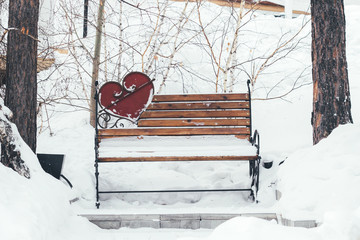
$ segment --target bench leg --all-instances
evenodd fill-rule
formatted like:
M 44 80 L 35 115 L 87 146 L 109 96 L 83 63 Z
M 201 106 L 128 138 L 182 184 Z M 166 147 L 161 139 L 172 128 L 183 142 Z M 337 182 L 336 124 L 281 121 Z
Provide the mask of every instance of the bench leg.
M 99 174 L 98 167 L 98 163 L 96 160 L 94 167 L 95 165 L 95 171 L 96 187 L 96 204 L 95 204 L 98 210 L 100 206 L 99 197 Z
M 259 174 L 260 160 L 260 156 L 257 160 L 253 160 L 249 161 L 249 171 L 251 179 L 251 188 L 250 199 L 257 202 L 257 194 L 259 186 Z

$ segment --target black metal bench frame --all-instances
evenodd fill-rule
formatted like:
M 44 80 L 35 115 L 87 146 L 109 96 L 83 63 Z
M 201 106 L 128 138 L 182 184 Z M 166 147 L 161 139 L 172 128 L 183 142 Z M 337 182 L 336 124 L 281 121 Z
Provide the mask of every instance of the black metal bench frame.
M 256 198 L 259 185 L 259 174 L 260 162 L 261 158 L 259 154 L 260 154 L 260 138 L 259 134 L 256 129 L 252 135 L 251 107 L 251 100 L 250 81 L 248 80 L 247 84 L 248 88 L 250 119 L 250 134 L 249 141 L 252 145 L 256 147 L 257 151 L 257 158 L 255 159 L 249 160 L 249 174 L 251 178 L 251 188 L 247 189 L 204 189 L 188 190 L 184 189 L 164 190 L 160 190 L 118 191 L 117 190 L 111 191 L 99 191 L 99 163 L 101 162 L 99 159 L 99 146 L 100 140 L 99 127 L 103 129 L 104 125 L 99 124 L 99 118 L 101 118 L 107 122 L 110 122 L 110 118 L 114 117 L 119 119 L 114 122 L 110 128 L 114 128 L 123 127 L 123 124 L 118 121 L 124 118 L 122 118 L 114 115 L 106 111 L 106 109 L 102 109 L 99 113 L 99 101 L 98 82 L 96 82 L 96 91 L 95 95 L 96 105 L 96 115 L 95 138 L 95 165 L 96 195 L 96 207 L 99 208 L 100 204 L 100 194 L 118 194 L 149 193 L 162 193 L 185 192 L 236 192 L 249 191 L 251 199 L 257 202 Z

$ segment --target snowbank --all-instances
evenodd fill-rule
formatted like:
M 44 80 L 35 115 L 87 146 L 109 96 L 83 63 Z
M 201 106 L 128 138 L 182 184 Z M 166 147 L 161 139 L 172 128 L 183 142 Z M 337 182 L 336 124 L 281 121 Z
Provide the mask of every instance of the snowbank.
M 69 200 L 73 198 L 73 194 L 68 186 L 43 171 L 36 156 L 20 137 L 16 137 L 17 144 L 19 148 L 22 158 L 30 170 L 31 178 L 29 179 L 21 176 L 16 172 L 0 163 L 0 187 L 1 191 L 0 198 L 0 240 L 20 240 L 63 239 L 62 237 L 67 234 L 74 235 L 77 231 L 72 230 L 70 231 L 65 230 L 73 227 L 80 228 L 86 226 L 87 230 L 95 229 L 95 226 L 89 226 L 90 224 L 87 220 L 77 217 L 71 208 Z M 12 123 L 13 131 L 18 134 L 16 127 Z M 78 235 L 83 235 L 83 231 Z
M 238 217 L 230 220 L 224 223 L 215 229 L 211 235 L 206 239 L 211 240 L 236 240 L 240 239 L 247 240 L 258 240 L 271 239 L 283 240 L 287 239 L 296 240 L 317 240 L 321 239 L 320 234 L 315 234 L 307 229 L 286 227 L 279 225 L 275 222 L 268 222 L 268 221 L 255 218 Z
M 351 212 L 355 210 L 359 207 L 360 199 L 360 192 L 357 190 L 360 185 L 360 149 L 357 143 L 360 135 L 360 125 L 356 124 L 350 124 L 337 127 L 328 138 L 324 139 L 317 145 L 297 152 L 290 156 L 280 168 L 278 175 L 279 180 L 278 185 L 278 189 L 283 193 L 279 203 L 281 206 L 283 216 L 292 219 L 315 219 L 322 222 L 324 214 L 328 212 Z
M 240 217 L 234 218 L 222 224 L 214 230 L 212 234 L 204 239 L 211 240 L 236 240 L 240 239 L 245 240 L 262 240 L 266 239 L 287 240 L 289 239 L 294 240 L 342 240 L 346 239 L 353 240 L 357 240 L 360 235 L 360 230 L 359 226 L 360 220 L 359 215 L 360 211 L 357 211 L 357 218 L 346 218 L 339 216 L 333 216 L 327 221 L 327 223 L 317 228 L 310 229 L 289 227 L 279 225 L 275 222 L 271 222 L 255 218 Z M 194 240 L 200 238 L 181 238 L 181 240 Z M 343 222 L 338 222 L 339 219 Z

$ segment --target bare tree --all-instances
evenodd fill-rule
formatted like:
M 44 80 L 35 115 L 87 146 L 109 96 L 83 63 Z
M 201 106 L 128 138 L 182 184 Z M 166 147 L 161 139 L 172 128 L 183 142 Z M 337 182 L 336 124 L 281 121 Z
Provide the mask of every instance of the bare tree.
M 312 41 L 313 89 L 313 112 L 312 116 L 313 134 L 313 143 L 316 144 L 321 140 L 326 137 L 340 124 L 352 123 L 350 92 L 348 78 L 346 55 L 345 32 L 345 23 L 344 4 L 343 0 L 335 1 L 315 0 L 311 0 L 312 28 Z
M 307 37 L 303 30 L 306 20 L 297 32 L 293 27 L 281 29 L 276 25 L 276 31 L 261 33 L 254 31 L 265 18 L 256 14 L 254 9 L 244 9 L 244 1 L 231 7 L 220 7 L 204 1 L 186 1 L 181 3 L 168 0 L 146 1 L 136 0 L 132 1 L 108 0 L 104 5 L 103 28 L 96 27 L 100 0 L 89 0 L 88 33 L 87 38 L 82 38 L 83 16 L 78 10 L 83 8 L 83 1 L 58 0 L 54 9 L 56 22 L 43 33 L 48 37 L 41 38 L 41 46 L 49 40 L 49 46 L 43 46 L 44 52 L 51 55 L 61 50 L 68 53 L 56 60 L 56 64 L 48 76 L 40 74 L 38 101 L 41 103 L 41 114 L 43 121 L 42 129 L 46 129 L 53 112 L 57 107 L 51 103 L 70 105 L 76 111 L 82 110 L 91 111 L 90 102 L 93 98 L 91 93 L 92 81 L 92 66 L 98 66 L 98 79 L 101 84 L 108 80 L 121 82 L 122 78 L 130 71 L 141 71 L 153 78 L 156 92 L 181 91 L 185 93 L 204 91 L 226 92 L 237 91 L 246 86 L 245 81 L 250 78 L 255 89 L 266 88 L 257 99 L 272 99 L 277 96 L 282 97 L 301 86 L 309 71 L 303 73 L 301 69 L 287 79 L 282 74 L 277 82 L 271 82 L 267 77 L 273 67 L 281 65 L 281 60 L 287 59 L 290 54 L 300 49 Z M 101 45 L 98 64 L 92 65 L 94 59 L 96 32 L 101 29 Z M 269 41 L 271 41 L 271 49 L 265 49 Z M 267 40 L 266 46 L 261 44 Z
M 252 91 L 256 90 L 255 86 L 259 78 L 263 75 L 269 72 L 269 69 L 287 58 L 292 54 L 306 45 L 306 40 L 309 35 L 305 30 L 310 20 L 304 19 L 301 25 L 298 29 L 288 29 L 280 34 L 272 36 L 265 33 L 253 31 L 248 25 L 256 26 L 256 4 L 249 9 L 245 10 L 245 1 L 234 2 L 231 8 L 214 16 L 212 21 L 203 22 L 202 18 L 209 19 L 209 15 L 204 17 L 201 11 L 204 7 L 202 2 L 198 2 L 198 21 L 203 37 L 200 41 L 206 44 L 198 44 L 204 48 L 200 50 L 207 52 L 213 66 L 215 89 L 216 92 L 234 92 L 236 83 L 239 83 L 239 79 L 250 79 L 253 87 Z M 301 69 L 296 77 L 290 79 L 296 84 L 290 91 L 297 89 L 299 86 L 299 76 L 305 76 Z M 289 79 L 273 83 L 273 85 L 268 86 L 273 93 L 273 86 L 278 86 L 285 82 L 289 82 L 290 78 Z M 271 41 L 273 42 L 270 48 L 264 50 L 262 43 Z M 266 99 L 272 99 L 277 97 L 267 95 Z M 280 93 L 278 97 L 283 97 L 288 94 Z M 266 78 L 260 84 L 264 83 Z M 304 69 L 308 68 L 305 65 Z
M 100 0 L 99 5 L 97 23 L 96 34 L 95 47 L 93 61 L 92 81 L 91 84 L 90 105 L 90 123 L 94 128 L 95 124 L 95 108 L 96 102 L 94 98 L 95 96 L 96 86 L 95 88 L 95 83 L 98 79 L 99 71 L 100 58 L 101 44 L 101 40 L 103 24 L 104 19 L 103 18 L 105 4 L 105 0 Z
M 230 81 L 229 86 L 230 84 L 229 91 L 232 92 L 233 88 L 235 80 L 234 72 L 234 68 L 230 68 L 230 65 L 236 65 L 236 56 L 238 45 L 239 32 L 240 30 L 243 17 L 244 8 L 245 4 L 245 0 L 241 0 L 240 2 L 239 13 L 237 17 L 236 27 L 235 30 L 234 35 L 228 57 L 226 63 L 225 71 L 224 84 L 224 92 L 228 91 L 227 90 L 228 80 L 228 72 L 230 72 Z

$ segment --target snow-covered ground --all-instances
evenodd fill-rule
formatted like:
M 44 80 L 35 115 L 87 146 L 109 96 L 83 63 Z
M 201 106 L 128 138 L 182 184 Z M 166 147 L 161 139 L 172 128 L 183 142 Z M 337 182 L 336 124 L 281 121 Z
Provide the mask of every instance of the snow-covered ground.
M 338 127 L 328 138 L 313 147 L 310 120 L 312 108 L 312 85 L 306 85 L 292 92 L 283 99 L 267 100 L 257 100 L 253 102 L 253 115 L 254 125 L 261 133 L 261 154 L 264 160 L 274 162 L 272 169 L 261 168 L 260 179 L 259 204 L 248 202 L 247 196 L 237 193 L 205 194 L 119 195 L 102 197 L 100 210 L 95 209 L 94 146 L 94 130 L 89 126 L 88 111 L 73 111 L 67 106 L 59 106 L 51 119 L 51 135 L 49 127 L 41 133 L 38 139 L 38 153 L 61 153 L 66 155 L 62 173 L 71 180 L 74 186 L 72 190 L 63 182 L 56 180 L 42 171 L 35 157 L 22 142 L 22 153 L 33 174 L 30 180 L 21 177 L 10 169 L 0 165 L 0 240 L 95 239 L 224 239 L 311 239 L 358 240 L 360 236 L 360 192 L 357 188 L 360 184 L 360 142 L 357 138 L 360 134 L 360 84 L 358 80 L 360 76 L 360 57 L 359 6 L 348 3 L 346 7 L 347 35 L 347 55 L 354 124 Z M 148 188 L 172 188 L 186 185 L 193 187 L 210 186 L 223 187 L 244 182 L 243 173 L 247 167 L 236 164 L 166 163 L 145 164 L 131 163 L 124 166 L 115 165 L 100 168 L 101 188 L 117 188 L 124 187 L 135 189 L 139 187 Z M 226 222 L 214 230 L 175 230 L 135 229 L 101 230 L 77 214 L 91 212 L 124 213 L 223 213 L 266 212 L 277 213 L 288 219 L 297 220 L 315 220 L 321 225 L 313 229 L 306 229 L 287 227 L 263 220 L 252 218 L 239 217 Z M 258 83 L 254 92 L 254 98 L 264 98 L 266 94 L 270 97 L 286 91 L 294 82 L 287 82 L 269 93 L 269 89 L 282 78 L 292 77 L 292 73 L 311 64 L 310 35 L 304 34 L 306 43 L 301 50 L 293 52 L 286 60 L 278 63 L 266 74 L 267 78 Z M 258 23 L 250 23 L 248 27 L 272 36 L 276 32 L 296 30 L 304 20 L 302 16 L 292 20 L 259 15 L 257 19 Z M 183 63 L 200 62 L 204 57 L 190 49 L 183 49 Z M 311 69 L 302 79 L 303 83 L 311 82 Z M 261 47 L 265 48 L 274 41 L 269 37 L 268 41 L 261 41 Z M 279 201 L 275 201 L 275 188 L 283 195 Z M 80 199 L 76 202 L 69 205 L 69 200 L 76 197 Z M 209 86 L 200 86 L 197 90 L 208 90 Z M 174 88 L 165 90 L 171 92 L 178 89 L 175 82 Z M 309 24 L 304 31 L 310 31 Z M 218 6 L 213 6 L 213 11 L 217 10 Z

